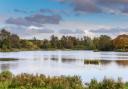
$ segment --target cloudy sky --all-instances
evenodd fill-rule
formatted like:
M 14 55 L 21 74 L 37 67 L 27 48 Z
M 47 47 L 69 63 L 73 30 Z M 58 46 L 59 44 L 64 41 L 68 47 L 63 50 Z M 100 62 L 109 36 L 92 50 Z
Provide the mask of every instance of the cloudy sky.
M 53 34 L 59 36 L 66 35 L 70 35 L 79 37 L 85 35 L 92 37 L 97 36 L 102 34 L 109 35 L 113 37 L 117 36 L 119 34 L 128 34 L 128 0 L 0 0 L 0 28 L 6 28 L 10 31 L 19 35 L 20 37 L 25 38 L 31 38 L 35 37 L 40 39 L 47 38 Z

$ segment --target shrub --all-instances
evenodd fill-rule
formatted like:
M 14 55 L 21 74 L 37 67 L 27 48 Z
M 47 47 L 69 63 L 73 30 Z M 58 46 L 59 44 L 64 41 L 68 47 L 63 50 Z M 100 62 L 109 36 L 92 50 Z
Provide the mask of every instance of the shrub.
M 10 71 L 4 71 L 0 73 L 0 81 L 3 81 L 12 79 L 13 75 Z
M 88 87 L 88 89 L 125 89 L 124 86 L 125 85 L 121 82 L 120 78 L 118 81 L 115 81 L 111 79 L 104 79 L 103 81 L 99 82 L 95 81 L 97 80 L 92 80 Z

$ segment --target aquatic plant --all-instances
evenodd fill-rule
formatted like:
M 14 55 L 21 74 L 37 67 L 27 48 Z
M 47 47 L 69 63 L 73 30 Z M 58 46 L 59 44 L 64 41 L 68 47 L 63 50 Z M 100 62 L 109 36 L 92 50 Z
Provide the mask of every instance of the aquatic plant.
M 84 64 L 93 64 L 98 65 L 99 64 L 106 65 L 112 62 L 111 60 L 107 60 L 99 59 L 91 60 L 93 59 L 85 59 L 84 62 Z
M 84 60 L 84 64 L 100 64 L 100 60 Z
M 0 58 L 0 61 L 14 61 L 19 59 L 11 58 Z

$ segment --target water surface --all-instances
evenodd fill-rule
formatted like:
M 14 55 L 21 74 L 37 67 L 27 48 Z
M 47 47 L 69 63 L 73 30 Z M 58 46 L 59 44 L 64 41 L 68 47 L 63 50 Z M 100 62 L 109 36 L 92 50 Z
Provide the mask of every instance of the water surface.
M 85 82 L 89 82 L 91 79 L 96 78 L 97 80 L 101 80 L 105 77 L 109 78 L 118 79 L 119 77 L 122 78 L 123 81 L 128 81 L 128 53 L 126 52 L 100 52 L 86 51 L 83 50 L 79 51 L 30 51 L 14 52 L 10 52 L 4 53 L 0 52 L 0 58 L 10 58 L 19 59 L 14 61 L 13 60 L 9 61 L 0 61 L 0 71 L 7 70 L 9 70 L 15 74 L 26 73 L 32 73 L 37 74 L 35 73 L 43 74 L 51 76 L 69 75 L 71 76 L 76 75 L 80 76 L 83 81 Z M 84 60 L 100 60 L 100 63 L 96 64 L 90 63 L 84 63 Z

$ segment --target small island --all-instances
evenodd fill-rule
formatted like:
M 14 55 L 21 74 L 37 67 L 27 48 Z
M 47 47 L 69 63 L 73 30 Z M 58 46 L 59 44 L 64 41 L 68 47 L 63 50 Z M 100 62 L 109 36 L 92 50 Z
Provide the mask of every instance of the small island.
M 0 61 L 15 61 L 19 59 L 11 58 L 0 58 Z

